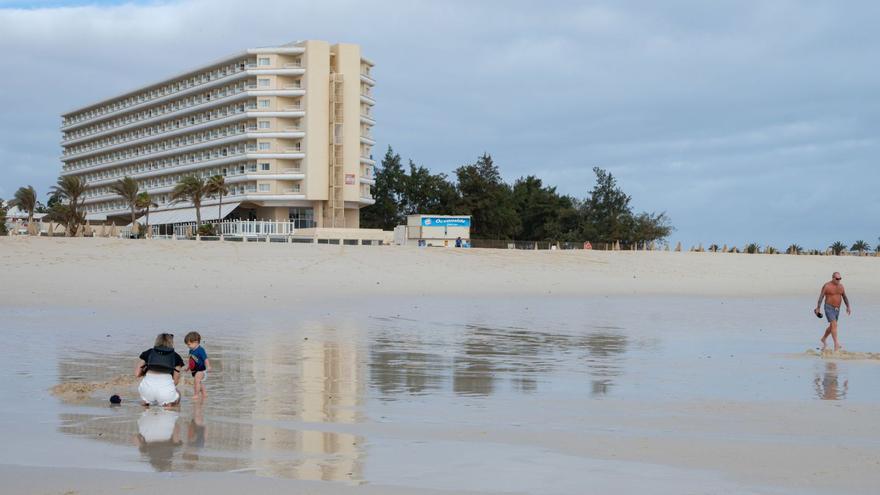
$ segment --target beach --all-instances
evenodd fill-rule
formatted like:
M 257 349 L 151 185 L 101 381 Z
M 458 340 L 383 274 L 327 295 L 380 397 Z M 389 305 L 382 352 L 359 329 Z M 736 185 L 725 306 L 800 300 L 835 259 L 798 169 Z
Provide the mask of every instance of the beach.
M 623 493 L 874 494 L 880 477 L 879 390 L 880 259 L 872 257 L 805 256 L 678 252 L 530 251 L 181 241 L 0 237 L 0 326 L 14 349 L 0 375 L 2 396 L 17 398 L 0 404 L 0 427 L 8 446 L 0 457 L 4 493 L 147 493 L 159 488 L 204 488 L 219 493 L 291 491 L 310 493 Z M 182 335 L 197 328 L 214 365 L 205 403 L 192 402 L 188 375 L 179 411 L 145 411 L 137 403 L 133 362 L 159 332 L 175 333 L 177 350 L 185 356 Z M 822 354 L 816 350 L 825 322 L 812 315 L 821 284 L 839 270 L 855 311 L 841 319 L 841 338 L 847 353 Z M 106 398 L 114 392 L 124 397 L 123 405 L 111 408 Z

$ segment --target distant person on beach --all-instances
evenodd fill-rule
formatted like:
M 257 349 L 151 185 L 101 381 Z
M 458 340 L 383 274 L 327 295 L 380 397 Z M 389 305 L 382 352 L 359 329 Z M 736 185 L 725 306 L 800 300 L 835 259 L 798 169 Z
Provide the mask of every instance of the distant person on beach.
M 140 354 L 135 369 L 136 377 L 143 377 L 139 385 L 138 390 L 144 406 L 149 406 L 154 404 L 162 406 L 175 406 L 179 404 L 180 394 L 177 388 L 184 363 L 182 357 L 174 351 L 173 334 L 165 333 L 160 333 L 156 338 L 153 348 L 147 350 Z
M 820 309 L 824 298 L 824 309 L 826 318 L 829 324 L 823 336 L 820 340 L 823 350 L 827 347 L 827 337 L 831 334 L 834 344 L 834 352 L 839 351 L 841 348 L 838 337 L 838 321 L 840 310 L 841 300 L 845 303 L 847 316 L 851 314 L 851 310 L 850 303 L 845 292 L 845 289 L 841 282 L 843 276 L 838 272 L 834 272 L 831 281 L 827 282 L 822 286 L 814 313 L 821 317 Z
M 198 332 L 192 331 L 185 336 L 184 341 L 189 349 L 189 368 L 194 379 L 194 390 L 193 399 L 206 399 L 207 395 L 204 383 L 207 377 L 207 372 L 211 370 L 211 366 L 206 351 L 201 345 L 201 337 Z

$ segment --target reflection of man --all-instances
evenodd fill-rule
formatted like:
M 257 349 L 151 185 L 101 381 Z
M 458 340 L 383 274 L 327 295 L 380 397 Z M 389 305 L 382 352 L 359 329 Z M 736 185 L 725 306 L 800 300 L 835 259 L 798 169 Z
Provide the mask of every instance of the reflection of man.
M 182 443 L 177 423 L 178 415 L 176 411 L 155 408 L 144 412 L 138 422 L 138 435 L 136 435 L 135 440 L 140 452 L 148 457 L 151 465 L 158 471 L 171 471 L 174 453 Z
M 846 295 L 845 290 L 841 282 L 843 276 L 838 272 L 834 272 L 831 281 L 827 282 L 822 286 L 814 313 L 820 315 L 820 309 L 823 299 L 825 300 L 824 309 L 827 320 L 829 324 L 821 340 L 823 350 L 827 345 L 827 338 L 831 334 L 834 344 L 834 351 L 838 351 L 841 347 L 838 338 L 838 320 L 840 309 L 841 299 L 846 305 L 847 316 L 851 314 L 850 304 Z
M 848 380 L 844 380 L 841 387 L 838 376 L 837 368 L 837 364 L 833 362 L 826 362 L 825 367 L 825 371 L 821 376 L 817 375 L 814 381 L 814 384 L 818 398 L 824 400 L 837 400 L 846 398 L 848 390 Z

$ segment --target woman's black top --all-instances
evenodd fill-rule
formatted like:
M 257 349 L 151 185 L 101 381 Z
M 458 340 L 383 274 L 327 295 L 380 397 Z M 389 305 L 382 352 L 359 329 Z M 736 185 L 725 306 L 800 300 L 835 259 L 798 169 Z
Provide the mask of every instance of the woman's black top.
M 145 371 L 150 371 L 173 374 L 176 368 L 184 367 L 184 363 L 182 357 L 171 348 L 167 347 L 155 347 L 142 352 L 139 357 L 146 363 L 145 367 Z

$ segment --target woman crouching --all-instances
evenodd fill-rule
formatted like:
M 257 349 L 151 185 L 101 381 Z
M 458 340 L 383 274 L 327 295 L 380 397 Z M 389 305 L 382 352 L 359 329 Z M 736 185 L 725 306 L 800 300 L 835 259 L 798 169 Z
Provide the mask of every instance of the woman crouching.
M 184 365 L 182 357 L 174 351 L 173 334 L 160 333 L 157 337 L 153 348 L 147 350 L 140 354 L 135 370 L 137 377 L 143 377 L 138 388 L 144 406 L 155 404 L 162 406 L 175 406 L 179 404 L 180 394 L 176 387 L 180 379 L 180 373 Z

